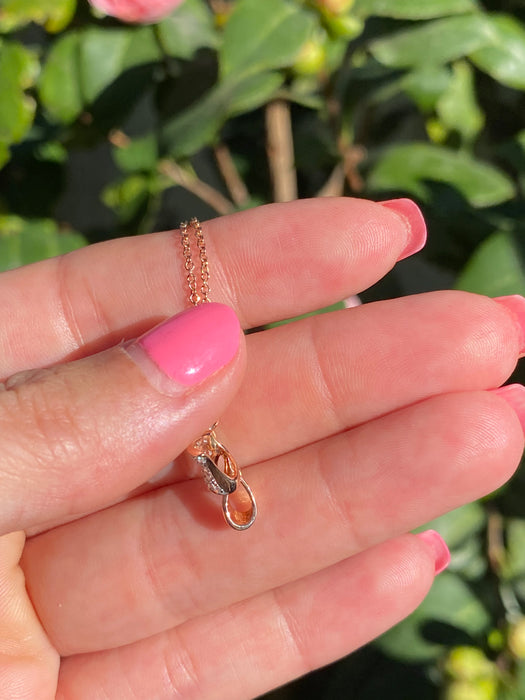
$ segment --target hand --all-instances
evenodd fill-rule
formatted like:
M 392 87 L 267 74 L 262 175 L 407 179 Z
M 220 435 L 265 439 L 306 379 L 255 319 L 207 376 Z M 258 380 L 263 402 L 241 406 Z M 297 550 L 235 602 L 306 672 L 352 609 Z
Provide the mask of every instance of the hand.
M 205 223 L 213 300 L 202 320 L 192 310 L 129 346 L 121 345 L 188 307 L 179 241 L 173 232 L 107 242 L 0 276 L 1 372 L 5 390 L 0 392 L 0 591 L 0 684 L 7 697 L 72 700 L 118 698 L 248 699 L 354 650 L 410 613 L 425 596 L 446 554 L 439 540 L 403 534 L 442 513 L 493 490 L 510 477 L 521 457 L 520 390 L 491 392 L 508 378 L 525 343 L 519 320 L 525 300 L 502 301 L 451 291 L 412 296 L 317 316 L 247 336 L 246 349 L 234 315 L 222 303 L 234 308 L 245 330 L 314 310 L 365 289 L 423 243 L 423 227 L 415 206 L 403 202 L 390 208 L 361 200 L 334 199 L 271 205 Z M 220 416 L 219 435 L 237 460 L 259 503 L 259 516 L 252 529 L 237 534 L 223 523 L 218 496 L 209 493 L 181 459 L 165 466 Z

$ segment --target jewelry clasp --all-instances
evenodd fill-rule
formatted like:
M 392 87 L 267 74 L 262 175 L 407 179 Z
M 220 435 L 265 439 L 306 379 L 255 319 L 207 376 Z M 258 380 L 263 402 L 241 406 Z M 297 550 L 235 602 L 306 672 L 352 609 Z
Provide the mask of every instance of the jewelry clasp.
M 201 467 L 205 482 L 211 492 L 222 496 L 222 509 L 226 522 L 233 528 L 237 530 L 244 530 L 249 528 L 255 520 L 257 513 L 257 507 L 253 493 L 243 478 L 241 472 L 231 454 L 218 440 L 214 431 L 216 424 L 194 442 L 189 451 Z M 236 498 L 247 501 L 247 508 L 234 507 L 229 499 L 234 493 Z

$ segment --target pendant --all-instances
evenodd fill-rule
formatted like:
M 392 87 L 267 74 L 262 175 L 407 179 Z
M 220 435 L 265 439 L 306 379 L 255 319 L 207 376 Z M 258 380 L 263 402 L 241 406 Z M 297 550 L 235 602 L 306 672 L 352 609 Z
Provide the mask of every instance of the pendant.
M 254 496 L 249 486 L 243 478 L 240 470 L 231 454 L 218 440 L 215 433 L 216 424 L 195 441 L 188 451 L 200 466 L 205 483 L 210 491 L 222 497 L 222 508 L 224 517 L 229 526 L 240 531 L 248 529 L 253 523 L 257 515 L 257 507 Z M 232 504 L 233 499 L 237 505 Z

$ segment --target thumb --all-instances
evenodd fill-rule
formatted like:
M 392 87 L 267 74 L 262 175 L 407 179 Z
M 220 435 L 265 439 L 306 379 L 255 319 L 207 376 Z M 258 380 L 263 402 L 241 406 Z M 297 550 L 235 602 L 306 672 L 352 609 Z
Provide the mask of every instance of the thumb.
M 22 529 L 101 508 L 147 480 L 180 453 L 219 417 L 239 386 L 244 368 L 244 344 L 239 322 L 233 310 L 223 304 L 207 303 L 187 310 L 157 326 L 135 341 L 77 361 L 47 369 L 15 375 L 1 387 L 0 398 L 0 533 Z

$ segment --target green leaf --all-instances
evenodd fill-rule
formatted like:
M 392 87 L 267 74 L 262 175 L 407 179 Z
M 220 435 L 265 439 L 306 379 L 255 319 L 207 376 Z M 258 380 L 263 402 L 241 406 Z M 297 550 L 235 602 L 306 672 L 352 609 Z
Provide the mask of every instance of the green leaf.
M 227 83 L 215 87 L 206 95 L 192 106 L 164 124 L 161 134 L 162 148 L 176 158 L 192 155 L 205 146 L 214 141 L 226 118 L 233 92 L 233 86 Z
M 70 22 L 74 15 L 76 8 L 76 0 L 3 0 L 0 10 L 0 32 L 6 33 L 32 22 L 42 25 L 50 32 L 58 32 L 64 29 Z
M 405 74 L 400 81 L 400 86 L 418 106 L 423 112 L 428 112 L 434 109 L 439 99 L 450 86 L 452 75 L 449 68 L 445 66 L 439 66 L 430 65 L 424 66 L 420 69 L 416 69 Z
M 471 14 L 431 21 L 372 42 L 369 48 L 375 58 L 385 65 L 396 68 L 415 67 L 420 68 L 425 65 L 446 63 L 460 58 L 490 44 L 493 33 L 487 15 Z
M 57 141 L 44 141 L 35 147 L 35 156 L 38 160 L 51 162 L 60 164 L 65 163 L 68 159 L 68 152 L 64 145 Z
M 134 139 L 130 139 L 126 144 L 113 148 L 113 154 L 115 161 L 121 170 L 128 173 L 153 171 L 157 167 L 158 155 L 158 147 L 157 140 L 154 134 L 151 133 Z
M 1 168 L 9 161 L 10 157 L 10 150 L 7 145 L 0 142 L 0 168 Z
M 217 47 L 218 39 L 214 24 L 212 14 L 203 0 L 185 0 L 170 16 L 158 24 L 157 29 L 158 37 L 162 47 L 167 55 L 184 59 L 191 59 L 197 50 L 204 47 Z
M 525 520 L 518 518 L 508 518 L 505 523 L 505 532 L 506 554 L 504 562 L 502 574 L 503 578 L 507 580 L 525 576 Z
M 522 700 L 524 696 L 525 692 L 525 682 L 522 688 L 521 684 L 518 689 L 506 688 L 502 688 L 498 691 L 499 693 L 497 700 Z M 519 669 L 517 672 L 519 679 Z
M 13 42 L 1 42 L 0 47 L 0 141 L 1 148 L 0 157 L 0 163 L 6 160 L 6 151 L 9 145 L 22 141 L 33 122 L 36 106 L 35 101 L 24 92 L 33 85 L 38 69 L 38 62 L 34 53 L 25 48 L 21 44 Z
M 525 27 L 516 19 L 508 15 L 500 15 L 489 17 L 491 33 L 489 44 L 482 47 L 470 54 L 470 58 L 479 68 L 504 85 L 523 90 L 525 89 Z
M 124 60 L 129 47 L 131 36 L 131 31 L 127 29 L 120 29 L 102 30 L 98 28 L 90 28 L 82 35 L 80 45 L 80 82 L 82 89 L 83 100 L 88 103 L 93 102 L 100 93 L 121 73 Z
M 497 232 L 481 243 L 471 257 L 460 274 L 456 282 L 455 287 L 462 290 L 469 291 L 493 297 L 517 294 L 525 295 L 525 266 L 522 253 L 514 236 L 508 232 Z
M 40 220 L 26 220 L 16 216 L 0 216 L 0 271 L 6 270 L 62 254 L 84 246 L 88 243 L 81 234 L 71 231 L 61 232 L 54 221 L 46 219 Z
M 256 0 L 240 0 L 227 23 L 219 58 L 222 75 L 220 82 L 202 98 L 167 122 L 162 128 L 162 142 L 164 150 L 176 158 L 189 156 L 214 141 L 226 120 L 232 116 L 247 112 L 264 104 L 272 98 L 283 82 L 282 76 L 273 70 L 289 65 L 293 60 L 311 31 L 313 16 L 286 0 L 265 0 L 264 4 Z
M 233 91 L 231 100 L 226 117 L 234 116 L 240 114 L 245 113 L 257 108 L 266 103 L 272 98 L 283 83 L 283 77 L 280 73 L 274 72 L 270 72 L 251 76 L 237 85 Z
M 138 214 L 141 209 L 146 205 L 152 191 L 154 182 L 150 176 L 146 174 L 137 173 L 130 175 L 121 181 L 108 185 L 104 190 L 102 194 L 102 201 L 110 208 L 116 212 L 120 220 L 124 222 L 130 220 Z
M 518 182 L 521 191 L 525 191 L 525 129 L 515 134 L 513 138 L 499 145 L 496 152 L 498 157 L 515 172 Z
M 50 51 L 40 79 L 39 92 L 42 103 L 52 117 L 66 124 L 75 120 L 85 108 L 91 104 L 127 70 L 136 66 L 154 63 L 160 60 L 162 55 L 154 34 L 153 27 L 113 28 L 91 27 L 82 31 L 67 33 L 56 42 Z
M 465 60 L 453 64 L 453 76 L 448 87 L 436 104 L 437 113 L 442 122 L 448 129 L 459 133 L 467 143 L 472 142 L 484 125 L 484 115 L 477 102 L 476 98 L 473 71 L 470 65 Z
M 508 700 L 522 700 L 525 696 L 525 661 L 522 659 L 520 659 L 516 671 L 516 694 L 514 698 L 510 698 L 510 695 Z
M 412 0 L 356 0 L 353 12 L 361 16 L 367 17 L 372 15 L 411 20 L 428 19 L 450 15 L 467 13 L 477 9 L 478 5 L 474 0 L 426 0 L 419 2 Z
M 492 166 L 478 160 L 465 153 L 425 143 L 411 143 L 394 146 L 387 150 L 370 174 L 368 182 L 370 189 L 375 190 L 406 191 L 423 199 L 427 198 L 429 193 L 424 180 L 444 183 L 456 188 L 472 206 L 480 208 L 495 205 L 513 198 L 515 192 L 513 183 L 506 175 Z
M 457 576 L 449 572 L 444 572 L 435 580 L 431 590 L 419 608 L 406 619 L 384 635 L 376 642 L 381 649 L 391 657 L 409 662 L 424 662 L 439 657 L 445 647 L 445 639 L 442 644 L 430 640 L 430 634 L 433 623 L 448 624 L 472 636 L 478 635 L 485 631 L 490 623 L 490 617 L 480 601 L 463 581 Z
M 302 46 L 314 29 L 314 16 L 287 0 L 239 0 L 226 25 L 222 46 L 219 52 L 220 73 L 222 77 L 233 76 L 237 79 L 252 74 L 291 66 Z
M 49 53 L 39 81 L 39 96 L 42 103 L 51 117 L 66 124 L 71 122 L 83 111 L 83 100 L 79 78 L 80 68 L 80 49 L 81 35 L 76 32 L 69 32 L 56 41 Z
M 285 99 L 289 100 L 315 111 L 321 110 L 324 106 L 325 102 L 318 89 L 319 85 L 317 76 L 298 76 L 288 85 L 282 89 L 282 93 Z
M 479 537 L 474 537 L 466 540 L 454 549 L 451 562 L 448 568 L 450 572 L 457 573 L 466 581 L 478 581 L 487 573 L 488 565 L 485 546 L 483 538 Z
M 282 77 L 274 72 L 261 75 L 250 75 L 241 80 L 232 79 L 224 81 L 214 88 L 203 98 L 186 110 L 165 124 L 162 131 L 162 142 L 164 149 L 176 158 L 192 155 L 205 146 L 214 142 L 222 126 L 230 116 L 251 110 L 266 102 L 282 83 Z
M 160 50 L 155 39 L 153 27 L 113 29 L 102 29 L 94 26 L 83 33 L 80 45 L 80 77 L 84 102 L 90 104 L 126 70 L 135 66 L 155 62 L 161 58 Z

